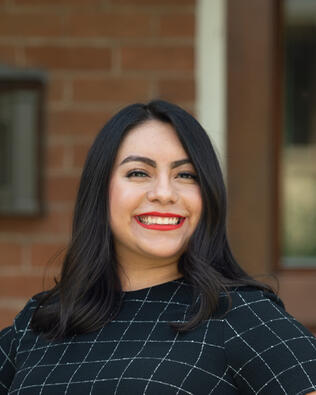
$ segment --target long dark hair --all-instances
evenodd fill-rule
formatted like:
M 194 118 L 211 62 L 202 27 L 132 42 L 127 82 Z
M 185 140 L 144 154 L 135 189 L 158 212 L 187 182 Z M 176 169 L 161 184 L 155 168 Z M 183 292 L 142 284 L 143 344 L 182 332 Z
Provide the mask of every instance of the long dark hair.
M 138 125 L 153 119 L 170 123 L 174 128 L 197 173 L 202 195 L 203 207 L 201 218 L 188 244 L 188 248 L 178 261 L 179 269 L 185 280 L 192 284 L 195 295 L 192 302 L 192 314 L 188 321 L 174 326 L 176 330 L 183 331 L 190 330 L 212 315 L 216 308 L 220 291 L 227 291 L 228 287 L 248 285 L 270 290 L 269 288 L 248 276 L 236 262 L 231 252 L 227 238 L 226 227 L 226 192 L 220 166 L 209 138 L 199 123 L 188 113 L 176 105 L 159 100 L 144 104 L 133 104 L 121 110 L 106 124 L 97 136 L 88 154 L 82 174 L 74 212 L 72 236 L 63 264 L 61 275 L 54 288 L 38 296 L 38 307 L 33 314 L 31 326 L 34 331 L 41 332 L 49 339 L 65 338 L 74 334 L 86 333 L 99 329 L 114 318 L 119 311 L 122 292 L 117 269 L 117 263 L 109 221 L 108 189 L 112 168 L 119 146 L 127 132 Z

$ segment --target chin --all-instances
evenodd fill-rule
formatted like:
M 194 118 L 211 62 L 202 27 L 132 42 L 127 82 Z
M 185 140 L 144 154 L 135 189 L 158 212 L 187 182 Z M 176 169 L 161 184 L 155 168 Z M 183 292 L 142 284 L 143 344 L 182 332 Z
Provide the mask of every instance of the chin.
M 182 249 L 166 248 L 154 248 L 145 249 L 144 247 L 143 252 L 150 256 L 154 258 L 158 258 L 167 259 L 167 258 L 172 259 L 178 259 L 182 255 L 183 251 Z

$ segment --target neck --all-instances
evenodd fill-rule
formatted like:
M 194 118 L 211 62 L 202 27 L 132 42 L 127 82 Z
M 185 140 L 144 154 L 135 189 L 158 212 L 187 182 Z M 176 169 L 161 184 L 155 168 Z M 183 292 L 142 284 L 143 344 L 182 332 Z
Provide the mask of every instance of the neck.
M 162 283 L 178 279 L 182 276 L 178 269 L 177 263 L 173 265 L 167 265 L 155 267 L 150 267 L 145 269 L 142 267 L 138 267 L 140 268 L 121 266 L 120 264 L 119 274 L 121 285 L 123 291 L 132 291 L 140 289 L 147 288 L 151 286 L 162 284 Z

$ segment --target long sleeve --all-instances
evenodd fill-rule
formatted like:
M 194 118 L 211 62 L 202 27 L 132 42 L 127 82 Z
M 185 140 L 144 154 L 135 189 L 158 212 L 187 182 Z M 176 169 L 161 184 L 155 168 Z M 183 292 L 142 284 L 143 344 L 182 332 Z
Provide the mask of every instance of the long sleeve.
M 306 394 L 316 389 L 316 339 L 311 333 L 284 310 L 282 302 L 275 296 L 261 291 L 242 291 L 236 293 L 233 298 L 233 307 L 226 319 L 225 334 L 225 347 L 229 369 L 239 390 L 243 394 L 282 394 L 291 395 Z

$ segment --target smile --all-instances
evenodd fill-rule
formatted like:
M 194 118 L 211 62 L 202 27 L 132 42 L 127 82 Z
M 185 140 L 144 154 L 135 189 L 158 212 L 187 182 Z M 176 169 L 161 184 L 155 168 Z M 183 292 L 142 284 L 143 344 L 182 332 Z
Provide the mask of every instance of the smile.
M 173 230 L 178 228 L 182 226 L 184 222 L 185 218 L 176 214 L 162 213 L 146 213 L 135 217 L 137 222 L 142 226 L 148 229 L 159 230 Z
M 152 224 L 169 225 L 167 224 L 175 225 L 179 223 L 180 223 L 181 218 L 173 217 L 169 217 L 143 216 L 139 216 L 138 219 L 144 224 L 150 225 Z

